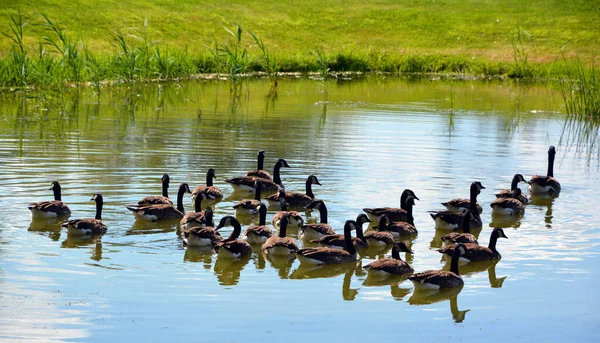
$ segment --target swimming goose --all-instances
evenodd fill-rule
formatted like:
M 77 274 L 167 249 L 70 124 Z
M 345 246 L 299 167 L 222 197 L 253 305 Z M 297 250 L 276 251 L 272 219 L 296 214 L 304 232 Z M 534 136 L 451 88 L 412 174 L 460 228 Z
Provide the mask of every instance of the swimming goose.
M 346 243 L 344 249 L 338 249 L 326 247 L 308 248 L 301 249 L 295 252 L 296 256 L 301 263 L 308 264 L 337 264 L 355 262 L 361 259 L 357 252 L 352 241 L 351 231 L 357 228 L 357 223 L 352 220 L 345 221 L 344 231 L 344 235 Z
M 298 211 L 288 211 L 288 205 L 284 198 L 280 198 L 280 207 L 282 210 L 278 212 L 273 216 L 272 221 L 272 225 L 277 229 L 279 229 L 281 217 L 282 219 L 284 215 L 288 217 L 288 228 L 292 228 L 297 230 L 301 228 L 304 224 L 304 220 Z
M 477 195 L 480 194 L 480 191 L 486 188 L 478 181 L 476 181 L 471 183 L 470 190 L 470 199 L 466 199 L 456 198 L 442 204 L 448 211 L 455 212 L 463 212 L 468 209 L 475 210 L 475 209 L 481 214 L 483 210 L 481 206 L 477 202 Z M 473 205 L 470 204 L 473 203 Z
M 493 201 L 490 205 L 492 209 L 492 215 L 497 215 L 508 216 L 519 215 L 524 213 L 525 207 L 523 203 L 518 199 L 522 194 L 520 188 L 517 188 L 512 191 L 512 197 L 508 198 L 498 198 Z
M 272 230 L 266 226 L 266 221 L 267 207 L 261 203 L 258 208 L 259 214 L 259 226 L 250 226 L 244 231 L 243 236 L 249 244 L 262 244 L 266 242 L 272 235 Z
M 414 225 L 414 219 L 412 214 L 412 210 L 414 203 L 415 198 L 412 196 L 407 197 L 405 204 L 406 206 L 407 216 L 409 220 L 406 222 L 392 222 L 387 224 L 384 229 L 386 231 L 391 232 L 395 239 L 399 238 L 401 236 L 409 236 L 418 234 L 418 232 Z
M 205 211 L 202 211 L 202 201 L 205 200 L 212 199 L 211 195 L 207 192 L 203 190 L 197 194 L 197 200 L 194 205 L 195 208 L 193 212 L 186 213 L 180 221 L 180 227 L 182 232 L 188 229 L 198 227 L 202 227 L 206 226 Z
M 238 177 L 230 179 L 226 179 L 225 182 L 230 183 L 237 190 L 243 190 L 253 192 L 255 191 L 255 182 L 259 181 L 262 187 L 262 191 L 268 193 L 277 192 L 282 184 L 280 177 L 280 169 L 283 167 L 289 167 L 287 161 L 283 159 L 279 159 L 274 167 L 273 176 L 273 180 L 266 179 L 253 176 L 246 176 Z
M 471 227 L 481 227 L 482 222 L 476 202 L 476 198 L 481 189 L 486 189 L 480 182 L 477 181 L 472 183 L 470 188 L 471 194 L 470 202 L 468 207 L 460 211 L 462 212 L 448 211 L 438 211 L 430 214 L 435 223 L 437 229 L 450 230 L 455 230 L 461 225 L 464 214 L 464 210 L 469 209 L 471 210 L 472 214 L 470 222 Z
M 402 275 L 411 274 L 415 271 L 409 264 L 403 261 L 400 256 L 400 252 L 413 253 L 403 242 L 399 242 L 394 244 L 392 251 L 392 258 L 382 258 L 375 261 L 363 267 L 363 268 L 368 270 L 369 274 L 384 275 Z
M 325 235 L 333 235 L 336 233 L 333 229 L 328 223 L 328 211 L 326 206 L 324 202 L 320 200 L 315 200 L 309 204 L 306 208 L 309 209 L 317 209 L 320 214 L 320 223 L 314 224 L 306 224 L 302 226 L 300 238 L 304 240 L 314 240 L 319 238 Z
M 501 257 L 500 253 L 496 249 L 496 245 L 498 238 L 508 238 L 502 228 L 494 228 L 491 234 L 488 248 L 474 243 L 468 243 L 464 245 L 465 251 L 460 258 L 462 260 L 468 262 L 486 261 L 500 259 Z M 437 250 L 439 252 L 448 255 L 453 256 L 453 253 L 457 245 L 451 245 Z
M 192 203 L 195 204 L 196 196 L 201 192 L 205 192 L 210 197 L 207 199 L 222 199 L 223 195 L 220 189 L 213 185 L 213 179 L 216 177 L 214 168 L 210 168 L 207 173 L 206 178 L 206 185 L 199 185 L 192 191 L 191 195 L 192 199 Z
M 221 234 L 214 228 L 213 212 L 211 207 L 207 207 L 204 212 L 204 220 L 203 226 L 195 226 L 191 228 L 188 228 L 183 231 L 184 237 L 184 242 L 187 246 L 192 247 L 202 247 L 211 246 L 222 240 Z
M 229 237 L 222 241 L 216 243 L 215 250 L 219 257 L 228 258 L 239 258 L 244 256 L 248 256 L 252 254 L 252 248 L 248 242 L 237 238 L 241 235 L 241 226 L 238 220 L 232 216 L 226 216 L 221 219 L 219 224 L 216 229 L 216 231 L 226 226 L 233 226 L 233 230 Z
M 67 228 L 67 235 L 82 235 L 99 234 L 103 234 L 107 232 L 107 227 L 101 220 L 101 216 L 103 205 L 103 196 L 99 193 L 95 193 L 90 201 L 96 201 L 96 213 L 95 218 L 89 218 L 72 220 L 66 221 L 61 223 L 61 226 Z
M 177 198 L 177 208 L 173 207 L 173 205 L 160 204 L 156 205 L 140 206 L 126 206 L 126 208 L 133 212 L 137 218 L 141 219 L 154 221 L 159 220 L 171 220 L 183 218 L 184 214 L 183 199 L 184 193 L 191 193 L 188 183 L 182 183 L 179 187 Z
M 53 181 L 49 190 L 52 190 L 54 194 L 54 201 L 44 201 L 30 204 L 28 208 L 31 212 L 33 218 L 49 218 L 64 217 L 69 216 L 71 212 L 67 205 L 61 201 L 61 187 L 58 181 Z
M 366 214 L 362 213 L 357 216 L 356 223 L 357 223 L 356 232 L 356 237 L 352 237 L 353 244 L 355 245 L 357 249 L 369 249 L 369 243 L 365 237 L 363 233 L 362 225 L 371 221 Z M 311 242 L 326 245 L 331 247 L 345 249 L 345 238 L 343 234 L 331 234 L 329 235 L 325 235 L 319 238 L 320 239 L 311 240 Z
M 374 221 L 379 220 L 381 216 L 385 214 L 392 221 L 409 221 L 408 215 L 406 209 L 406 199 L 410 196 L 414 197 L 414 199 L 419 200 L 419 199 L 412 190 L 406 189 L 401 193 L 400 204 L 400 208 L 392 208 L 388 207 L 378 208 L 364 208 L 363 211 L 366 212 L 370 219 Z
M 450 271 L 438 270 L 430 270 L 412 275 L 408 278 L 413 282 L 415 289 L 442 289 L 463 286 L 464 282 L 460 276 L 458 268 L 458 263 L 460 256 L 466 252 L 465 246 L 461 243 L 457 244 L 452 256 Z
M 269 202 L 270 206 L 279 206 L 280 202 L 279 201 L 281 197 L 284 197 L 289 207 L 299 207 L 304 208 L 310 204 L 315 198 L 314 194 L 312 191 L 312 184 L 321 185 L 319 181 L 315 175 L 311 175 L 306 179 L 305 187 L 306 193 L 294 192 L 286 192 L 284 188 L 280 188 L 279 192 L 266 198 Z
M 395 242 L 394 238 L 391 232 L 385 231 L 389 218 L 385 214 L 380 217 L 379 222 L 377 227 L 378 231 L 372 231 L 368 232 L 364 235 L 368 242 L 370 246 L 374 246 L 381 247 L 394 244 Z
M 142 199 L 138 201 L 137 206 L 144 206 L 149 205 L 162 204 L 173 205 L 173 203 L 168 197 L 168 190 L 169 186 L 170 178 L 168 174 L 164 174 L 161 179 L 162 185 L 162 196 L 147 196 Z
M 511 189 L 509 190 L 502 190 L 498 192 L 500 193 L 495 194 L 496 198 L 512 198 L 513 196 L 513 192 L 511 192 L 517 188 L 518 188 L 518 183 L 521 182 L 527 182 L 524 178 L 522 174 L 515 174 L 512 180 L 511 185 Z M 528 199 L 526 195 L 522 193 L 521 194 L 518 198 L 518 200 L 522 202 L 524 205 L 528 203 Z
M 448 242 L 457 243 L 473 243 L 478 244 L 477 238 L 472 234 L 470 232 L 470 221 L 473 215 L 471 211 L 467 210 L 463 215 L 462 220 L 461 227 L 464 233 L 460 233 L 453 232 L 443 236 L 441 240 L 447 244 Z
M 532 177 L 528 183 L 529 185 L 529 192 L 533 194 L 547 194 L 553 196 L 561 192 L 561 188 L 560 183 L 554 178 L 553 171 L 555 157 L 556 151 L 554 146 L 550 146 L 548 152 L 548 167 L 546 176 L 536 175 Z
M 233 207 L 236 211 L 236 215 L 246 215 L 250 214 L 253 215 L 258 213 L 258 207 L 262 204 L 260 199 L 262 190 L 262 185 L 259 181 L 255 181 L 255 196 L 253 200 L 248 199 L 244 199 L 237 202 Z
M 262 252 L 266 254 L 272 255 L 285 256 L 293 253 L 299 249 L 294 239 L 290 237 L 286 237 L 286 231 L 288 224 L 288 216 L 283 216 L 280 221 L 280 230 L 278 236 L 272 236 L 266 241 L 262 247 Z
M 268 171 L 264 170 L 264 151 L 260 150 L 258 153 L 257 159 L 258 161 L 256 170 L 251 170 L 247 172 L 244 176 L 253 177 L 264 178 L 262 179 L 272 180 L 272 176 L 271 175 Z

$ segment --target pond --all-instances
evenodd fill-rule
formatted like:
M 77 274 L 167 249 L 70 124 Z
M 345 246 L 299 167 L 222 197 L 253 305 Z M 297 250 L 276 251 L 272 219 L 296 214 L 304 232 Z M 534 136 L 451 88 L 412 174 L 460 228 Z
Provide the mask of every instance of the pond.
M 543 86 L 516 84 L 512 82 L 365 77 L 324 81 L 301 78 L 281 79 L 277 93 L 270 93 L 267 80 L 248 80 L 232 95 L 228 82 L 212 80 L 113 86 L 96 92 L 93 88 L 32 96 L 2 95 L 0 111 L 0 336 L 1 340 L 90 341 L 159 341 L 188 339 L 225 342 L 326 340 L 344 337 L 348 341 L 407 339 L 414 341 L 560 341 L 599 341 L 600 335 L 598 304 L 600 221 L 597 159 L 579 153 L 576 147 L 560 143 L 564 122 L 561 94 Z M 365 207 L 398 206 L 402 189 L 411 188 L 419 198 L 413 212 L 419 234 L 408 242 L 415 254 L 407 256 L 416 271 L 449 268 L 436 250 L 443 244 L 428 211 L 443 209 L 440 203 L 456 197 L 468 198 L 470 182 L 478 180 L 486 187 L 477 198 L 483 209 L 483 228 L 475 231 L 481 244 L 487 245 L 492 227 L 503 226 L 508 239 L 497 242 L 502 258 L 498 263 L 460 267 L 465 286 L 452 294 L 419 296 L 408 279 L 370 280 L 362 267 L 391 251 L 367 251 L 359 264 L 310 269 L 294 261 L 270 261 L 255 247 L 250 259 L 221 260 L 211 251 L 185 248 L 176 224 L 137 220 L 125 207 L 147 195 L 161 195 L 161 175 L 170 174 L 172 195 L 183 181 L 193 187 L 204 183 L 207 170 L 214 167 L 224 199 L 213 206 L 216 220 L 234 213 L 233 204 L 244 196 L 223 181 L 255 168 L 257 151 L 265 150 L 265 165 L 270 169 L 279 157 L 291 165 L 280 173 L 287 190 L 303 191 L 307 175 L 315 174 L 323 186 L 313 186 L 316 197 L 325 201 L 329 211 L 329 223 L 341 234 L 345 220 L 354 219 Z M 549 145 L 557 145 L 555 175 L 562 185 L 560 197 L 527 205 L 524 216 L 515 222 L 492 222 L 489 205 L 499 189 L 509 188 L 513 174 L 522 173 L 526 179 L 545 172 Z M 95 208 L 90 196 L 99 191 L 104 195 L 103 220 L 109 231 L 101 237 L 72 237 L 54 221 L 32 222 L 27 204 L 53 198 L 48 188 L 54 179 L 62 183 L 62 198 L 72 210 L 71 219 L 93 217 Z M 301 213 L 310 221 L 318 220 L 318 212 Z M 183 199 L 186 211 L 194 211 L 188 196 Z M 270 208 L 267 224 L 276 211 Z

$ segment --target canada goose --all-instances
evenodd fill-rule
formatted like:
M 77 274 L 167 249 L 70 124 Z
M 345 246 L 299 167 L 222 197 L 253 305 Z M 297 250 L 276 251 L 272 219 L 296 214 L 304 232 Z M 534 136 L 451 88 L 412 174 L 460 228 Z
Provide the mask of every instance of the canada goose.
M 44 201 L 30 204 L 28 208 L 31 212 L 33 218 L 49 218 L 64 217 L 69 216 L 71 212 L 67 205 L 61 201 L 61 187 L 58 181 L 53 181 L 49 190 L 52 190 L 54 194 L 54 201 Z
M 266 242 L 268 238 L 272 237 L 272 230 L 266 226 L 266 221 L 267 207 L 261 203 L 258 210 L 259 212 L 259 226 L 250 226 L 244 231 L 243 235 L 248 243 L 253 244 L 262 244 Z
M 258 213 L 258 207 L 262 204 L 261 201 L 262 184 L 257 180 L 255 183 L 255 196 L 253 200 L 248 199 L 244 199 L 237 202 L 233 207 L 236 211 L 236 215 L 246 215 L 250 214 L 253 215 Z
M 492 215 L 504 215 L 508 216 L 519 215 L 524 213 L 525 207 L 523 203 L 518 199 L 522 194 L 520 188 L 517 188 L 512 191 L 513 196 L 509 198 L 498 198 L 493 201 L 490 205 L 492 209 Z
M 139 206 L 140 207 L 132 206 L 126 206 L 126 208 L 133 212 L 137 218 L 154 221 L 159 220 L 171 220 L 183 218 L 184 214 L 183 199 L 184 193 L 191 193 L 188 183 L 182 183 L 179 187 L 177 198 L 177 209 L 171 205 L 161 204 L 157 205 Z
M 310 204 L 315 198 L 314 194 L 312 191 L 312 184 L 321 185 L 319 181 L 315 175 L 311 175 L 306 179 L 305 187 L 306 193 L 294 192 L 286 192 L 284 188 L 280 188 L 279 192 L 266 198 L 269 202 L 270 206 L 276 206 L 280 205 L 280 198 L 284 197 L 289 207 L 300 207 L 304 208 Z
M 301 249 L 295 252 L 296 256 L 301 263 L 308 264 L 335 264 L 355 262 L 361 259 L 352 243 L 351 231 L 356 229 L 357 225 L 355 221 L 351 220 L 346 220 L 344 227 L 345 249 L 338 249 L 326 247 L 308 248 Z
M 162 185 L 162 196 L 147 196 L 142 199 L 138 201 L 137 206 L 143 206 L 161 204 L 173 205 L 173 202 L 169 199 L 168 194 L 168 190 L 169 186 L 170 178 L 168 174 L 164 174 L 161 179 Z
M 183 231 L 184 237 L 184 242 L 187 246 L 192 247 L 204 247 L 211 246 L 222 240 L 220 233 L 214 228 L 213 212 L 211 207 L 207 207 L 204 212 L 203 225 L 201 226 L 196 226 L 188 228 Z
M 466 199 L 456 198 L 442 204 L 448 211 L 455 212 L 463 212 L 468 209 L 473 210 L 471 211 L 477 210 L 480 215 L 483 210 L 481 206 L 477 203 L 477 195 L 480 194 L 480 191 L 486 188 L 478 181 L 476 181 L 471 183 L 470 190 L 470 199 Z
M 89 218 L 72 220 L 66 221 L 61 223 L 61 226 L 67 228 L 67 235 L 82 235 L 99 234 L 103 234 L 107 232 L 107 227 L 101 220 L 101 216 L 103 204 L 103 196 L 99 193 L 95 193 L 90 201 L 96 201 L 96 213 L 95 218 Z
M 192 191 L 191 195 L 192 199 L 192 203 L 195 204 L 196 196 L 201 192 L 205 192 L 210 197 L 207 199 L 215 200 L 223 198 L 223 194 L 219 188 L 213 185 L 213 179 L 216 177 L 214 168 L 210 168 L 207 173 L 206 178 L 206 185 L 199 185 Z
M 369 243 L 364 236 L 362 226 L 364 223 L 371 222 L 371 221 L 366 214 L 362 213 L 357 216 L 356 223 L 357 223 L 356 232 L 356 237 L 352 237 L 353 244 L 355 245 L 357 249 L 369 249 Z M 325 235 L 320 237 L 319 239 L 311 240 L 311 242 L 326 245 L 331 247 L 345 249 L 345 238 L 343 234 L 333 234 L 331 235 Z
M 256 170 L 251 170 L 247 172 L 244 176 L 251 177 L 256 177 L 265 179 L 269 180 L 273 180 L 271 175 L 268 171 L 264 170 L 264 159 L 265 155 L 263 150 L 262 150 L 258 152 L 257 161 L 258 159 L 258 161 Z
M 383 230 L 391 232 L 395 239 L 401 236 L 409 236 L 418 234 L 418 232 L 414 225 L 414 219 L 412 214 L 412 210 L 414 203 L 414 196 L 409 196 L 406 200 L 406 209 L 408 218 L 408 222 L 394 222 L 388 223 Z
M 536 175 L 532 177 L 528 183 L 529 185 L 529 192 L 535 194 L 547 194 L 553 196 L 561 192 L 561 188 L 560 183 L 554 178 L 553 171 L 555 157 L 556 151 L 554 146 L 550 146 L 548 152 L 548 163 L 547 176 Z
M 253 192 L 255 191 L 255 182 L 259 181 L 262 187 L 262 191 L 268 193 L 277 192 L 279 188 L 282 184 L 280 176 L 280 169 L 283 167 L 290 167 L 287 162 L 287 161 L 283 159 L 279 159 L 274 167 L 273 176 L 273 180 L 266 179 L 260 178 L 253 176 L 247 176 L 237 177 L 230 179 L 226 179 L 225 182 L 232 184 L 233 188 L 239 190 L 243 190 Z
M 464 233 L 459 234 L 455 232 L 450 233 L 441 237 L 441 240 L 447 244 L 448 242 L 457 243 L 473 243 L 478 244 L 477 238 L 470 233 L 470 221 L 473 216 L 472 210 L 467 210 L 462 217 L 461 227 Z
M 518 183 L 521 182 L 527 182 L 524 178 L 522 174 L 515 174 L 512 180 L 511 185 L 511 189 L 509 190 L 501 190 L 499 193 L 495 194 L 496 198 L 509 198 L 513 197 L 513 192 L 511 192 L 517 188 L 518 188 Z M 522 202 L 524 205 L 528 203 L 528 199 L 526 195 L 522 193 L 521 194 L 518 198 L 518 200 Z
M 262 247 L 262 252 L 266 254 L 283 256 L 291 254 L 299 249 L 294 239 L 290 237 L 286 237 L 286 231 L 288 224 L 288 216 L 281 217 L 280 223 L 279 236 L 272 236 L 266 241 Z
M 288 228 L 292 228 L 297 230 L 301 228 L 304 224 L 304 220 L 298 211 L 288 211 L 288 205 L 284 198 L 280 198 L 280 207 L 282 210 L 278 212 L 273 216 L 272 221 L 272 225 L 277 229 L 279 229 L 280 221 L 283 216 L 288 216 Z
M 205 211 L 202 211 L 202 200 L 212 199 L 211 195 L 204 190 L 197 194 L 197 200 L 194 204 L 195 208 L 193 212 L 186 213 L 180 221 L 180 225 L 181 231 L 197 227 L 204 227 L 206 223 L 205 215 Z
M 458 268 L 458 263 L 460 256 L 466 252 L 465 246 L 459 242 L 453 252 L 451 263 L 450 271 L 438 270 L 430 270 L 412 275 L 408 278 L 413 282 L 415 289 L 442 289 L 463 286 L 464 282 L 460 276 Z
M 245 241 L 237 238 L 241 235 L 241 226 L 238 220 L 232 216 L 226 216 L 221 219 L 219 224 L 216 229 L 216 231 L 226 226 L 233 226 L 233 230 L 229 237 L 222 241 L 216 243 L 215 250 L 219 257 L 228 258 L 239 258 L 251 255 L 252 253 L 252 247 Z
M 400 252 L 413 253 L 403 242 L 399 242 L 394 244 L 392 251 L 392 258 L 383 258 L 375 261 L 363 267 L 363 268 L 368 270 L 369 274 L 386 275 L 400 275 L 411 274 L 415 271 L 412 267 L 401 259 Z
M 366 212 L 370 219 L 374 221 L 379 220 L 381 216 L 385 214 L 392 221 L 409 221 L 408 215 L 406 209 L 406 199 L 410 196 L 414 197 L 414 199 L 419 200 L 419 199 L 412 190 L 406 189 L 401 193 L 400 204 L 400 208 L 392 208 L 388 207 L 378 208 L 364 208 L 363 211 Z
M 378 231 L 372 231 L 368 232 L 364 235 L 368 242 L 370 246 L 382 247 L 384 246 L 391 245 L 395 243 L 394 237 L 393 237 L 392 233 L 385 231 L 389 218 L 385 214 L 380 217 L 379 222 L 377 227 Z
M 328 223 L 328 211 L 326 206 L 324 202 L 320 200 L 315 200 L 309 204 L 306 208 L 309 209 L 318 209 L 320 216 L 320 223 L 314 224 L 306 224 L 302 226 L 301 230 L 302 230 L 300 238 L 304 240 L 314 240 L 319 238 L 325 235 L 333 235 L 336 233 L 333 229 Z
M 461 255 L 460 259 L 467 262 L 471 262 L 486 261 L 500 259 L 501 257 L 500 253 L 496 249 L 496 243 L 499 238 L 508 238 L 502 228 L 494 228 L 491 234 L 488 248 L 474 243 L 468 243 L 464 245 L 466 251 Z M 457 245 L 451 245 L 437 250 L 440 252 L 447 255 L 454 256 L 453 253 Z

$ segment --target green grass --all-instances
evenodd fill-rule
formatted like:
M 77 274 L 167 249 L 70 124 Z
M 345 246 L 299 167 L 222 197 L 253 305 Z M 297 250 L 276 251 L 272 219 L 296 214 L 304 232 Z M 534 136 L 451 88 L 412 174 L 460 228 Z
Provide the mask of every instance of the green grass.
M 40 0 L 35 2 L 6 1 L 0 11 L 0 43 L 0 86 L 9 87 L 60 87 L 66 83 L 88 81 L 97 85 L 102 80 L 136 81 L 149 79 L 185 77 L 195 73 L 225 72 L 234 82 L 243 72 L 264 71 L 273 80 L 286 71 L 315 71 L 326 77 L 332 72 L 345 71 L 407 73 L 462 73 L 519 78 L 546 78 L 566 74 L 566 66 L 554 62 L 559 56 L 576 57 L 587 63 L 594 59 L 600 46 L 600 3 L 586 0 L 564 1 L 547 0 L 467 1 L 454 0 L 374 1 L 297 1 L 292 3 L 272 0 L 259 1 L 222 1 L 164 0 L 141 3 L 133 0 L 93 1 Z M 238 26 L 243 30 L 238 38 Z

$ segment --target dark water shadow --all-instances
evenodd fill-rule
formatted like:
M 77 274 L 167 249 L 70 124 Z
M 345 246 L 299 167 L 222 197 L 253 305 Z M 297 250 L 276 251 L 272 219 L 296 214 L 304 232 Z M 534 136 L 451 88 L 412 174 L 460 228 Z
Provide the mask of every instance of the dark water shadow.
M 217 258 L 214 267 L 214 274 L 217 278 L 220 285 L 225 286 L 233 286 L 238 284 L 241 275 L 241 271 L 244 269 L 251 259 L 251 256 L 245 256 L 239 259 L 223 258 Z

